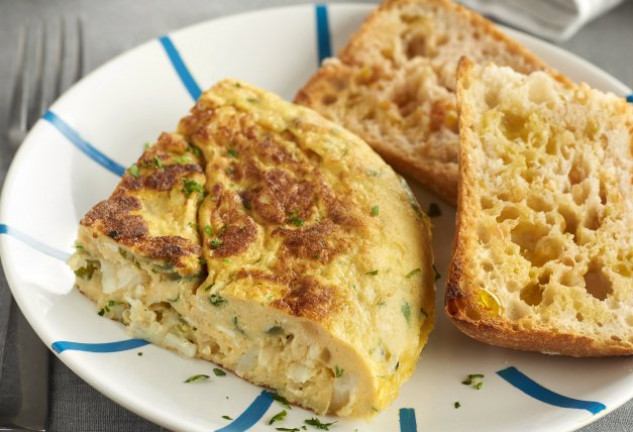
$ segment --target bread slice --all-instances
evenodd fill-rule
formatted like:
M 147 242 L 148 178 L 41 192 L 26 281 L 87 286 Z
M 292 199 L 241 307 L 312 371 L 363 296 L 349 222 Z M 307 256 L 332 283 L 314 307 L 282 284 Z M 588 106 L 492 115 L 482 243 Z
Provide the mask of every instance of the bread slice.
M 202 95 L 189 115 L 180 122 L 177 133 L 164 134 L 124 176 L 111 197 L 95 206 L 80 222 L 77 253 L 71 258 L 78 288 L 97 303 L 104 316 L 122 321 L 133 335 L 190 356 L 211 360 L 255 383 L 273 389 L 288 400 L 321 413 L 370 418 L 396 398 L 401 385 L 410 377 L 434 322 L 434 287 L 429 223 L 401 179 L 362 140 L 310 110 L 284 101 L 276 96 L 236 80 L 224 80 Z
M 476 62 L 485 63 L 491 61 L 525 73 L 548 68 L 545 64 L 482 17 L 448 0 L 386 0 L 368 18 L 335 59 L 326 60 L 321 68 L 297 94 L 295 101 L 310 107 L 352 131 L 362 138 L 397 170 L 416 179 L 448 202 L 455 203 L 457 193 L 458 171 L 458 149 L 457 116 L 455 104 L 455 72 L 459 58 L 466 54 Z
M 491 65 L 483 68 L 463 59 L 459 66 L 457 95 L 460 112 L 460 176 L 456 240 L 446 289 L 445 310 L 456 325 L 468 335 L 485 342 L 512 348 L 575 356 L 601 356 L 631 354 L 633 349 L 633 108 L 622 98 L 591 89 L 586 85 L 563 85 L 546 73 L 535 72 L 527 76 L 502 67 Z

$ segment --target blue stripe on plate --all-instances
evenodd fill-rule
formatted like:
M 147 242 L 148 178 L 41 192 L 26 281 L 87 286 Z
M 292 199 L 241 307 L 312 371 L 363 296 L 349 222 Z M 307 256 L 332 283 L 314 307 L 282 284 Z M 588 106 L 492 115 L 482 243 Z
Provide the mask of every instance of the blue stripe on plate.
M 542 402 L 552 405 L 565 408 L 570 408 L 587 410 L 593 414 L 596 414 L 606 408 L 604 404 L 597 402 L 580 400 L 571 398 L 561 395 L 543 387 L 531 379 L 521 372 L 515 367 L 509 367 L 496 373 L 512 385 L 528 395 Z
M 633 94 L 629 95 L 626 98 L 627 102 L 632 103 L 633 103 Z
M 121 341 L 105 343 L 83 343 L 67 341 L 55 341 L 51 346 L 54 351 L 60 354 L 64 351 L 69 350 L 73 350 L 100 353 L 108 353 L 129 350 L 141 347 L 150 344 L 146 341 L 141 339 L 130 339 Z
M 221 429 L 218 429 L 214 432 L 242 432 L 248 430 L 262 418 L 273 402 L 273 393 L 265 390 L 260 393 L 260 394 L 249 406 L 242 414 L 229 424 Z
M 324 59 L 332 56 L 332 50 L 330 33 L 328 15 L 328 9 L 326 4 L 322 4 L 315 5 L 316 18 L 317 36 L 318 58 L 319 66 Z
M 51 111 L 48 111 L 41 117 L 49 122 L 81 151 L 96 162 L 113 173 L 121 177 L 125 171 L 125 168 L 102 153 L 85 140 L 71 127 L 57 115 Z
M 69 253 L 56 249 L 16 229 L 5 224 L 0 224 L 0 234 L 6 234 L 11 236 L 31 247 L 52 257 L 65 261 L 70 257 Z
M 194 79 L 175 46 L 169 36 L 166 35 L 159 38 L 159 40 L 163 47 L 176 72 L 193 99 L 197 100 L 202 92 L 199 86 Z
M 415 416 L 415 412 L 413 408 L 402 408 L 399 410 L 400 432 L 417 432 L 417 425 Z

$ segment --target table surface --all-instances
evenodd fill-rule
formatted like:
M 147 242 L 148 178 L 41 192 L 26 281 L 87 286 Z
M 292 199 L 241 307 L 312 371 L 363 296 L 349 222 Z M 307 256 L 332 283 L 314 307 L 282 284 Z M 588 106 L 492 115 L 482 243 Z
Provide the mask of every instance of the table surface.
M 137 0 L 133 1 L 123 0 L 96 1 L 86 0 L 58 0 L 54 2 L 39 0 L 0 0 L 0 64 L 0 183 L 4 180 L 12 155 L 5 140 L 18 33 L 22 22 L 62 16 L 80 16 L 84 19 L 86 52 L 85 65 L 87 73 L 118 54 L 148 40 L 194 23 L 226 15 L 264 8 L 302 3 L 307 1 L 285 0 L 245 0 L 241 1 L 221 0 L 210 1 L 204 0 Z M 139 417 L 106 398 L 84 382 L 53 356 L 51 383 L 49 431 L 159 431 L 163 429 Z M 627 2 L 589 24 L 570 40 L 559 45 L 596 65 L 629 86 L 633 85 L 633 1 Z M 612 413 L 581 430 L 582 432 L 633 431 L 633 400 Z M 10 295 L 4 275 L 0 268 L 0 355 L 7 338 Z

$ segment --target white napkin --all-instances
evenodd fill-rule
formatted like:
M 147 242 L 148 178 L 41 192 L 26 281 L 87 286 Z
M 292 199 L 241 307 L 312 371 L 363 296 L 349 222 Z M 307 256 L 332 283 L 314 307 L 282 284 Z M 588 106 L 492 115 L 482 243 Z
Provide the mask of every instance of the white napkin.
M 606 12 L 624 0 L 458 0 L 466 6 L 479 12 L 496 18 L 513 26 L 527 31 L 539 36 L 556 41 L 563 41 L 569 38 L 574 34 L 585 24 L 596 17 Z

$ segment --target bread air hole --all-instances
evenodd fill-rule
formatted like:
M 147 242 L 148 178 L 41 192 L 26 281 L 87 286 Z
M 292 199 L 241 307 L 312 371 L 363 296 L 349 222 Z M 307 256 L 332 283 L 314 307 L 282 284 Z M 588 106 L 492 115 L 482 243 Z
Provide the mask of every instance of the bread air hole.
M 520 290 L 520 299 L 527 304 L 531 306 L 535 306 L 539 305 L 542 301 L 543 297 L 543 292 L 544 288 L 541 284 L 530 283 Z
M 564 218 L 565 224 L 563 231 L 565 233 L 569 233 L 575 236 L 579 223 L 579 218 L 575 210 L 566 205 L 561 205 L 558 209 L 559 214 Z
M 589 271 L 584 276 L 584 283 L 586 291 L 595 298 L 602 301 L 604 300 L 613 293 L 613 288 L 612 283 L 599 265 L 593 262 L 590 266 Z
M 513 220 L 517 219 L 520 215 L 521 214 L 520 210 L 513 206 L 505 206 L 502 210 L 499 215 L 496 219 L 498 223 L 502 223 L 506 220 Z

